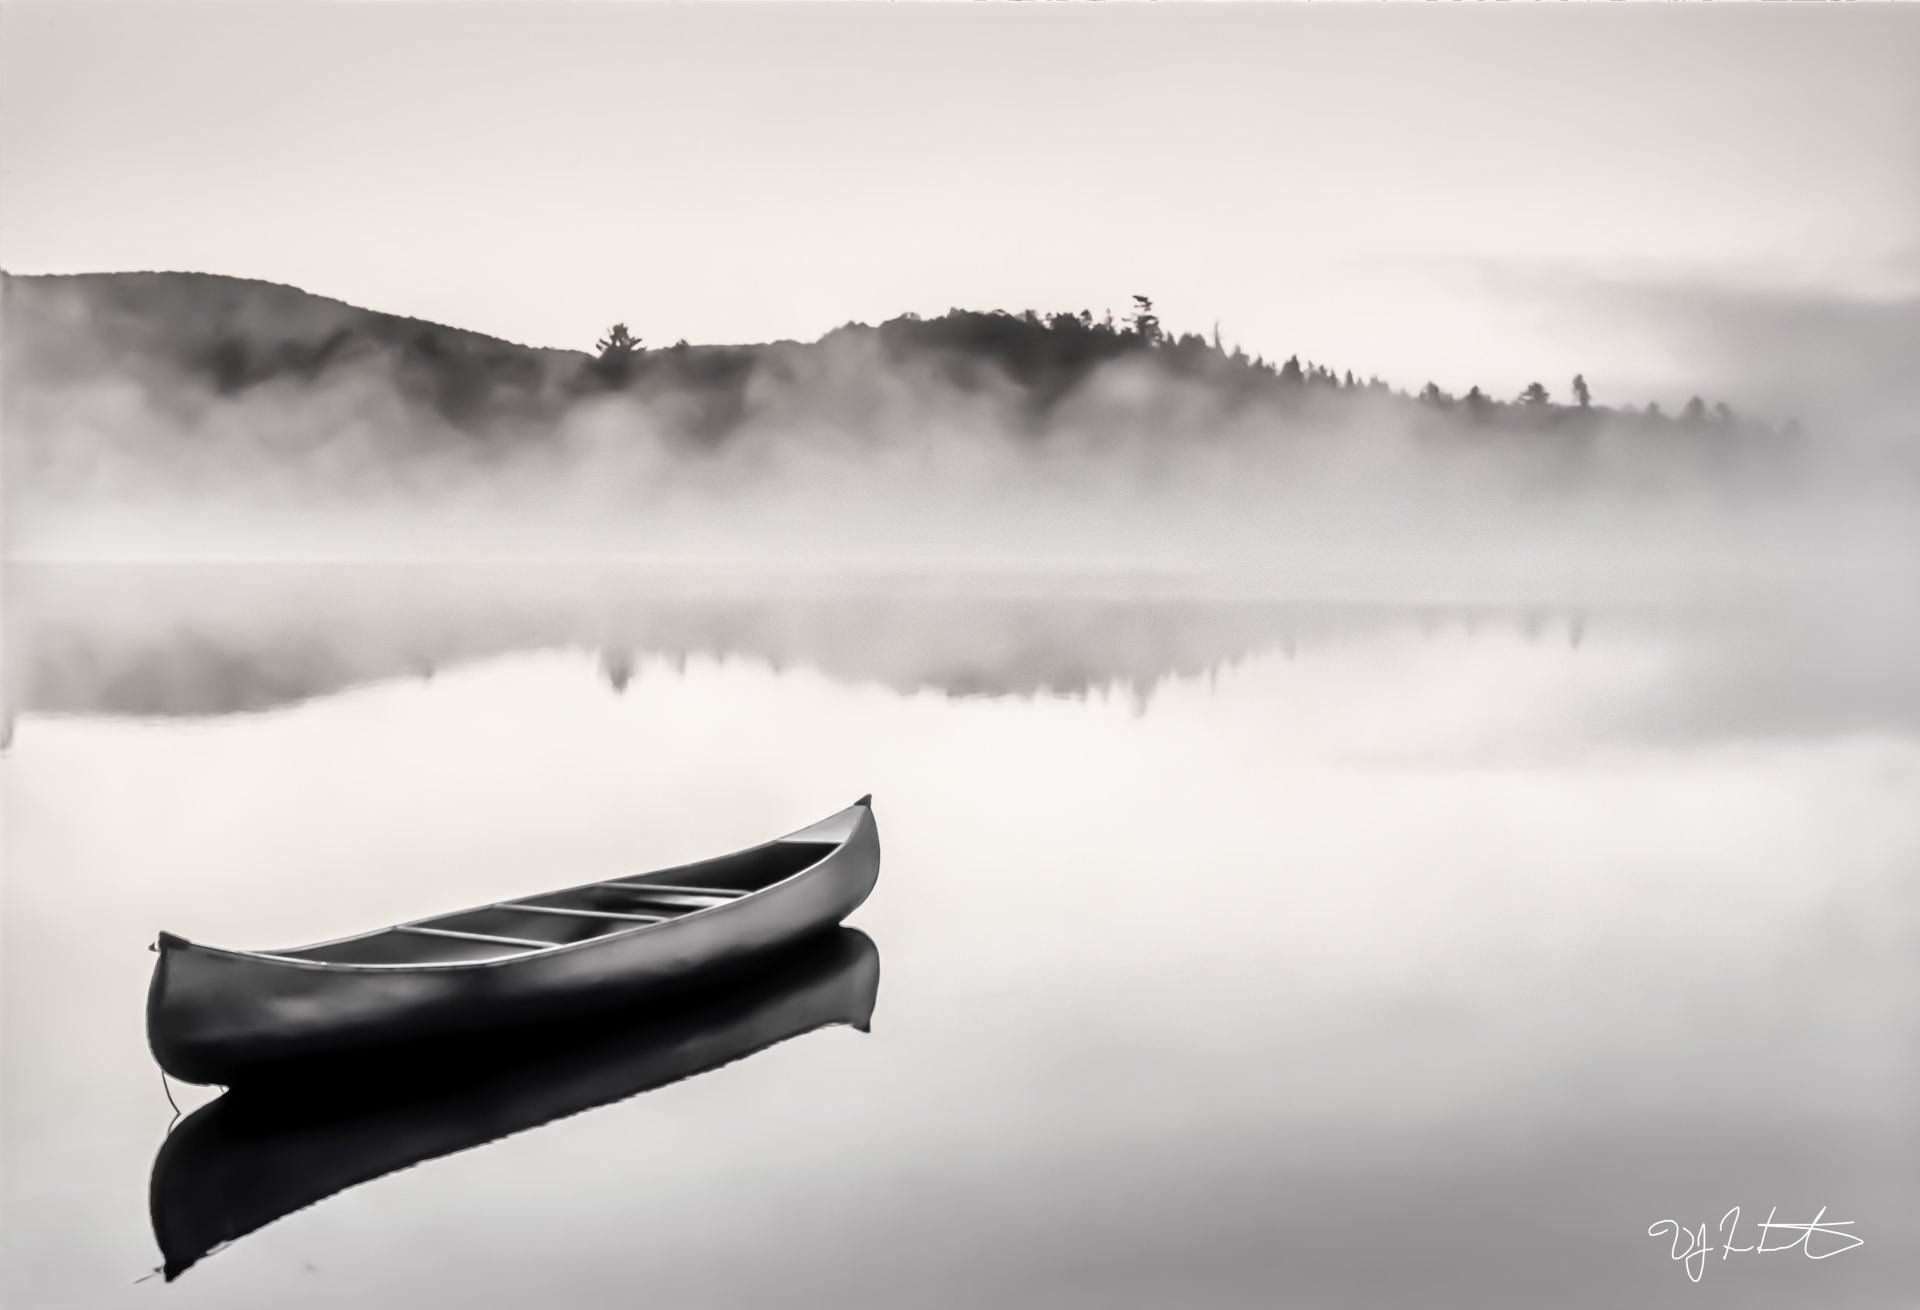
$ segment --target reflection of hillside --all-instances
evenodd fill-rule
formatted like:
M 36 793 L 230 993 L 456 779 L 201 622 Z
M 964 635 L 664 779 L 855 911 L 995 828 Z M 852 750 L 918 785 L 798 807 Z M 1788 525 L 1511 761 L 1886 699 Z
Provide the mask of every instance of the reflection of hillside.
M 520 651 L 594 651 L 609 687 L 622 691 L 647 662 L 748 661 L 778 670 L 809 670 L 842 682 L 961 697 L 1124 695 L 1143 705 L 1165 680 L 1201 678 L 1264 654 L 1315 659 L 1362 640 L 1505 636 L 1578 651 L 1597 627 L 1616 634 L 1640 624 L 1673 649 L 1675 681 L 1647 706 L 1649 729 L 1728 732 L 1829 730 L 1920 721 L 1920 662 L 1913 621 L 1882 606 L 1868 620 L 1839 614 L 1686 620 L 1608 613 L 1602 625 L 1580 610 L 1539 606 L 1403 606 L 1193 598 L 1161 590 L 1125 595 L 900 581 L 858 589 L 730 581 L 676 584 L 660 576 L 534 568 L 185 566 L 133 568 L 53 565 L 16 568 L 9 577 L 8 714 L 210 715 L 274 708 L 369 683 L 430 676 L 437 670 Z
M 1114 688 L 1144 699 L 1166 679 L 1199 677 L 1269 651 L 1292 654 L 1370 631 L 1517 625 L 1564 640 L 1577 633 L 1578 615 L 1540 611 L 1410 609 L 1148 596 L 1126 598 L 998 593 L 899 585 L 884 590 L 813 592 L 732 586 L 700 592 L 553 572 L 479 573 L 434 568 L 43 566 L 16 573 L 9 657 L 12 703 L 24 712 L 203 715 L 270 708 L 377 681 L 432 675 L 435 670 L 515 651 L 577 649 L 596 651 L 609 685 L 623 689 L 642 660 L 749 660 L 778 669 L 807 669 L 847 682 L 959 696 L 1070 696 Z

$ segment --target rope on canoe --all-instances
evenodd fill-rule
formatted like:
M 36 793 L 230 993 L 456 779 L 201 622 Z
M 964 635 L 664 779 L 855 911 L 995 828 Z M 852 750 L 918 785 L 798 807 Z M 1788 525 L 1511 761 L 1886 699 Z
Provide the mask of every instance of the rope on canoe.
M 173 1110 L 173 1118 L 168 1125 L 166 1131 L 168 1136 L 181 1118 L 181 1110 L 172 1096 L 168 1077 L 163 1068 L 160 1072 L 164 1094 Z

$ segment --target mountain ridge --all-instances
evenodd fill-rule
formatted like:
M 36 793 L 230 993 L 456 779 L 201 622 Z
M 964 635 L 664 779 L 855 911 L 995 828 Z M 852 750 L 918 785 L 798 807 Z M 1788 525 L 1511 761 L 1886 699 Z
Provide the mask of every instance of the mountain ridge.
M 873 326 L 852 322 L 812 340 L 639 349 L 619 359 L 561 347 L 528 345 L 474 330 L 364 307 L 266 279 L 181 271 L 5 275 L 0 290 L 8 378 L 17 385 L 70 384 L 87 372 L 75 362 L 93 360 L 98 374 L 128 370 L 155 386 L 203 386 L 224 397 L 285 379 L 312 384 L 348 365 L 375 363 L 403 393 L 459 430 L 478 431 L 501 422 L 534 428 L 555 422 L 576 403 L 612 392 L 652 401 L 677 400 L 687 436 L 721 440 L 743 415 L 757 373 L 773 384 L 811 373 L 807 357 L 871 336 L 879 364 L 918 372 L 916 380 L 961 395 L 1017 392 L 1026 436 L 1042 431 L 1058 405 L 1111 365 L 1137 365 L 1162 382 L 1205 389 L 1233 415 L 1264 403 L 1318 401 L 1366 397 L 1462 418 L 1479 427 L 1586 428 L 1602 420 L 1751 432 L 1759 426 L 1698 400 L 1675 420 L 1648 409 L 1553 403 L 1541 386 L 1513 402 L 1497 401 L 1475 389 L 1457 398 L 1431 384 L 1417 397 L 1373 378 L 1298 360 L 1269 361 L 1194 335 L 1165 332 L 1144 296 L 1124 324 L 1078 313 L 951 310 L 932 319 L 906 313 Z

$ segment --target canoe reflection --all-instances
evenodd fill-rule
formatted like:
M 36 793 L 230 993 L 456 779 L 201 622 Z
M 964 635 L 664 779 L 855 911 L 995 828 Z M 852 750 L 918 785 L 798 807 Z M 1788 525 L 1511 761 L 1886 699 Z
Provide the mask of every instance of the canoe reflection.
M 150 1188 L 152 1221 L 169 1281 L 219 1246 L 343 1190 L 405 1168 L 703 1073 L 819 1028 L 843 1023 L 867 1031 L 877 997 L 880 956 L 869 937 L 844 927 L 782 953 L 750 977 L 688 998 L 668 1012 L 655 1009 L 581 1031 L 554 1033 L 454 1056 L 437 1053 L 429 1067 L 386 1071 L 352 1088 L 317 1086 L 237 1089 L 200 1108 L 174 1128 L 155 1157 Z

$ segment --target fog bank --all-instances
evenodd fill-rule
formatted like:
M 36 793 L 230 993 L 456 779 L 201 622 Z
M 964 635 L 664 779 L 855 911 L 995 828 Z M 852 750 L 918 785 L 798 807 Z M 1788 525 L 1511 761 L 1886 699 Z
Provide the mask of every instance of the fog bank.
M 597 558 L 835 571 L 894 568 L 1159 570 L 1245 577 L 1303 593 L 1598 597 L 1851 580 L 1898 585 L 1916 554 L 1913 443 L 1849 441 L 1842 419 L 1817 432 L 1706 400 L 1676 416 L 1574 395 L 1560 382 L 1520 400 L 1398 389 L 1333 363 L 1252 359 L 1217 339 L 1165 330 L 1147 309 L 1118 324 L 1077 314 L 961 314 L 842 328 L 811 344 L 646 348 L 624 357 L 538 349 L 346 306 L 289 288 L 193 274 L 7 279 L 4 399 L 9 553 L 24 558 L 330 560 Z

